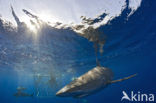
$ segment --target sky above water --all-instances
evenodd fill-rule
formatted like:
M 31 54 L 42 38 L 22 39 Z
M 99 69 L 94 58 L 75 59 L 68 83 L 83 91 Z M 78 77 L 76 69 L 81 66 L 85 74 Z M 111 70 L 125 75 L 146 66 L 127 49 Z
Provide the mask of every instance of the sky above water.
M 103 13 L 105 13 L 104 12 L 109 14 L 109 17 L 113 16 L 117 16 L 120 15 L 125 6 L 125 0 L 98 0 L 98 3 L 97 0 L 0 0 L 0 16 L 14 23 L 15 23 L 11 13 L 11 9 L 10 6 L 12 5 L 14 8 L 16 13 L 19 17 L 21 21 L 27 21 L 28 17 L 23 13 L 22 9 L 24 9 L 28 10 L 38 16 L 43 20 L 53 22 L 59 21 L 67 24 L 68 23 L 75 22 L 73 23 L 78 23 L 81 21 L 80 17 L 83 16 L 94 18 Z M 141 0 L 129 0 L 129 6 L 132 10 L 132 12 L 136 10 L 140 5 L 141 4 Z

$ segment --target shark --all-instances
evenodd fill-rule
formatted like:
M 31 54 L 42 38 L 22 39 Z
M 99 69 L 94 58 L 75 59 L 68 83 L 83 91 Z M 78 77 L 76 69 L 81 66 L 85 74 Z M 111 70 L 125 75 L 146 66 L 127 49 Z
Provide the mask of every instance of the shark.
M 81 98 L 88 96 L 105 88 L 109 85 L 115 83 L 123 81 L 131 78 L 137 75 L 137 74 L 130 75 L 130 76 L 122 78 L 122 79 L 113 80 L 113 77 L 114 75 L 111 69 L 105 67 L 97 66 L 90 70 L 86 73 L 76 79 L 72 81 L 61 89 L 56 93 L 56 96 L 62 97 L 66 97 Z
M 13 95 L 16 97 L 33 97 L 34 94 L 30 94 L 23 92 L 17 92 Z
M 24 87 L 20 86 L 18 87 L 17 88 L 17 92 L 13 95 L 16 97 L 33 97 L 34 94 L 30 94 L 23 92 L 27 89 Z

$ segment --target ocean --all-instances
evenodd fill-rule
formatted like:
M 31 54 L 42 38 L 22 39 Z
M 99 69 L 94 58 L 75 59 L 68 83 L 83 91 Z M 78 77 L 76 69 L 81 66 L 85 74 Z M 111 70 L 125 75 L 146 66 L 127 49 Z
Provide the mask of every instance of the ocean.
M 98 31 L 98 36 L 94 35 L 90 37 L 82 34 L 77 32 L 70 27 L 62 27 L 58 28 L 59 24 L 53 27 L 48 24 L 41 21 L 35 16 L 26 11 L 26 14 L 37 21 L 33 22 L 36 28 L 40 28 L 39 31 L 35 31 L 31 33 L 23 22 L 18 21 L 13 9 L 12 13 L 16 19 L 17 24 L 17 28 L 11 25 L 11 23 L 0 18 L 0 103 L 112 103 L 149 102 L 150 94 L 156 95 L 156 57 L 156 12 L 155 14 L 156 6 L 156 0 L 142 0 L 141 5 L 132 15 L 128 16 L 131 10 L 128 6 L 124 9 L 120 15 L 114 18 L 107 23 L 98 27 L 94 30 Z M 56 92 L 76 78 L 80 76 L 93 68 L 97 66 L 96 59 L 97 58 L 101 66 L 109 68 L 114 72 L 114 80 L 129 76 L 130 75 L 137 74 L 137 76 L 127 80 L 109 85 L 97 92 L 83 98 L 61 97 L 55 96 Z M 19 86 L 25 88 L 24 92 L 33 96 L 25 96 L 19 97 L 14 95 L 16 94 Z M 125 91 L 130 97 L 132 92 L 136 94 L 136 99 L 126 100 L 120 100 L 123 96 L 123 91 Z M 138 99 L 140 94 L 146 94 L 142 101 Z M 101 20 L 95 19 L 90 23 L 98 22 Z M 99 44 L 99 48 L 95 48 L 95 43 Z M 102 15 L 100 16 L 104 18 L 106 16 Z M 39 26 L 35 25 L 36 22 L 37 22 Z M 97 34 L 93 30 L 93 33 Z

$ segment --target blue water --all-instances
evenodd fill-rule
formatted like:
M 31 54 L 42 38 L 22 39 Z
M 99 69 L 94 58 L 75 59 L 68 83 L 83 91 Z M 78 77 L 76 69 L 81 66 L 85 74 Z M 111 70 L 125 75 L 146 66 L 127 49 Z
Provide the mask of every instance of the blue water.
M 88 71 L 96 66 L 96 58 L 92 42 L 90 42 L 85 38 L 78 35 L 70 29 L 57 29 L 46 25 L 39 33 L 42 34 L 37 42 L 34 42 L 30 36 L 24 35 L 27 33 L 18 27 L 19 31 L 15 31 L 10 25 L 4 25 L 0 20 L 0 103 L 120 103 L 122 95 L 123 97 L 122 91 L 126 91 L 128 94 L 132 91 L 136 92 L 147 93 L 147 94 L 156 92 L 156 74 L 155 76 L 156 70 L 156 28 L 155 30 L 156 24 L 156 6 L 155 8 L 156 2 L 155 0 L 143 0 L 140 6 L 136 12 L 127 19 L 127 14 L 131 10 L 127 7 L 118 18 L 117 17 L 105 25 L 100 26 L 98 29 L 102 34 L 100 35 L 106 35 L 106 42 L 103 48 L 104 52 L 103 55 L 98 54 L 98 57 L 102 66 L 112 69 L 115 75 L 113 79 L 116 79 L 128 76 L 137 73 L 138 75 L 131 79 L 118 83 L 110 85 L 102 90 L 94 94 L 84 98 L 80 99 L 75 99 L 68 97 L 56 97 L 55 94 L 56 92 L 71 81 L 72 77 L 77 77 Z M 27 88 L 26 91 L 28 93 L 36 93 L 37 88 L 40 92 L 39 96 L 29 97 L 17 97 L 13 96 L 18 86 L 22 86 Z M 49 76 L 42 77 L 39 84 L 35 83 L 36 78 L 35 74 L 50 75 L 54 76 L 55 79 L 50 86 L 47 82 L 49 80 Z M 129 103 L 125 99 L 124 103 Z

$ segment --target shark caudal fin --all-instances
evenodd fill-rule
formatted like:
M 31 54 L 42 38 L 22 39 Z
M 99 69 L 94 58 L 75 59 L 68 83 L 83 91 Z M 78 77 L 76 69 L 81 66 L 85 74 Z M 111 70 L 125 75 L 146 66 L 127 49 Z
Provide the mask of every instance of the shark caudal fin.
M 136 76 L 138 74 L 135 74 L 121 79 L 111 81 L 110 83 L 114 83 L 123 81 L 131 78 Z

